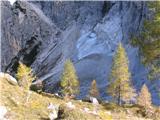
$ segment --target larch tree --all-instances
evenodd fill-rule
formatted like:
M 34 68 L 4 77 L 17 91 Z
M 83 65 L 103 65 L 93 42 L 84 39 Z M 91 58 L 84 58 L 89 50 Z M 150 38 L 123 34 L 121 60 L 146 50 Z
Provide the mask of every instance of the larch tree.
M 115 55 L 113 59 L 113 63 L 112 66 L 109 80 L 110 84 L 109 84 L 107 89 L 107 93 L 111 95 L 114 100 L 120 105 L 121 105 L 121 101 L 127 102 L 132 99 L 131 98 L 135 96 L 135 91 L 132 87 L 131 85 L 131 81 L 130 77 L 131 78 L 128 65 L 128 60 L 125 50 L 122 45 L 121 42 L 118 47 Z
M 89 89 L 89 94 L 92 98 L 93 97 L 97 98 L 99 96 L 99 92 L 97 87 L 96 80 L 93 80 L 91 84 L 90 91 Z
M 152 104 L 151 95 L 146 85 L 144 84 L 142 87 L 142 88 L 138 97 L 137 100 L 138 105 L 145 107 L 143 108 L 147 108 L 151 107 Z
M 73 64 L 70 60 L 67 60 L 64 66 L 64 69 L 61 77 L 61 81 L 60 84 L 62 88 L 62 92 L 65 96 L 66 97 L 70 97 L 75 95 L 79 93 L 79 83 L 78 78 L 76 74 L 76 71 Z
M 26 66 L 26 65 L 21 62 L 19 62 L 19 64 L 16 76 L 18 80 L 18 82 L 20 86 L 24 87 L 24 88 L 29 90 L 33 80 L 35 80 L 36 77 L 33 75 L 32 70 L 31 68 Z
M 20 62 L 19 63 L 19 64 L 16 76 L 18 80 L 19 85 L 23 87 L 26 91 L 27 89 L 27 95 L 25 96 L 27 96 L 25 104 L 27 104 L 29 100 L 31 93 L 29 90 L 30 90 L 30 87 L 32 83 L 32 81 L 36 79 L 37 78 L 33 75 L 32 70 L 30 67 L 28 67 L 24 64 Z

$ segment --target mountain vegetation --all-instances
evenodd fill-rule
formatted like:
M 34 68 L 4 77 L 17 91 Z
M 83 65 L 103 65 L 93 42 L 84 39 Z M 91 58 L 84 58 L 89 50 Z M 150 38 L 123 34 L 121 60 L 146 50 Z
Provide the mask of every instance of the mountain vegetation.
M 151 107 L 152 105 L 151 95 L 146 85 L 145 84 L 143 85 L 137 100 L 138 104 L 142 106 L 146 109 Z
M 149 18 L 144 20 L 144 23 L 143 28 L 140 34 L 140 35 L 134 37 L 132 41 L 134 45 L 139 47 L 141 55 L 141 59 L 142 61 L 146 66 L 149 70 L 148 79 L 151 80 L 156 80 L 160 81 L 160 1 L 156 1 L 154 2 L 147 2 L 147 6 L 148 6 L 150 13 L 151 11 L 150 16 Z M 155 88 L 158 94 L 160 99 L 160 93 L 159 84 L 155 84 Z
M 149 2 L 147 3 L 150 11 L 151 11 L 151 15 L 150 19 L 145 19 L 144 21 L 144 25 L 142 30 L 139 36 L 134 37 L 132 43 L 133 41 L 133 45 L 139 46 L 142 57 L 142 61 L 150 70 L 149 79 L 152 80 L 159 79 L 160 73 L 160 39 L 160 1 L 157 1 L 153 2 Z
M 108 92 L 119 105 L 121 105 L 121 101 L 128 101 L 135 96 L 135 92 L 131 85 L 132 85 L 131 82 L 131 78 L 128 65 L 128 59 L 124 49 L 121 43 L 120 43 L 118 47 L 115 55 L 113 59 L 113 64 L 111 70 L 110 79 L 110 83 L 107 89 Z
M 106 103 L 102 102 L 101 104 L 97 105 L 98 109 L 98 110 L 96 114 L 92 111 L 94 111 L 94 105 L 91 103 L 76 100 L 72 99 L 69 101 L 76 107 L 72 108 L 71 109 L 68 105 L 67 101 L 60 97 L 58 97 L 53 94 L 45 93 L 43 92 L 39 94 L 35 92 L 31 91 L 30 91 L 32 95 L 31 96 L 28 102 L 28 104 L 24 104 L 26 101 L 26 94 L 27 90 L 25 88 L 18 86 L 20 85 L 10 84 L 12 83 L 8 81 L 12 80 L 5 77 L 1 76 L 0 76 L 0 80 L 1 82 L 0 86 L 1 90 L 0 109 L 4 106 L 6 107 L 7 111 L 7 112 L 4 117 L 4 119 L 19 120 L 49 120 L 51 114 L 49 109 L 48 109 L 50 104 L 54 105 L 55 106 L 59 105 L 58 114 L 58 118 L 56 119 L 67 120 L 115 120 L 119 119 L 132 120 L 130 119 L 137 120 L 135 119 L 142 120 L 152 120 L 152 117 L 154 120 L 158 120 L 159 116 L 159 109 L 155 107 L 154 114 L 150 118 L 143 116 L 140 111 L 142 110 L 140 107 L 136 106 L 128 106 L 122 107 L 115 105 L 117 104 Z
M 79 93 L 79 84 L 78 77 L 77 77 L 75 69 L 73 63 L 69 60 L 67 60 L 64 66 L 64 68 L 61 79 L 61 83 L 60 84 L 62 88 L 62 92 L 66 97 L 73 96 Z
M 155 105 L 160 105 L 160 74 L 160 1 L 150 2 L 92 2 L 72 2 L 72 4 L 61 1 L 50 2 L 54 4 L 49 4 L 44 1 L 17 1 L 11 6 L 8 1 L 3 1 L 1 6 L 2 10 L 2 72 L 0 72 L 0 120 L 160 120 L 160 107 Z M 128 41 L 133 33 L 132 47 Z
M 18 80 L 19 85 L 23 87 L 28 90 L 29 90 L 32 83 L 32 81 L 36 79 L 37 78 L 33 75 L 32 70 L 30 67 L 28 67 L 24 64 L 20 62 L 19 61 L 19 65 L 16 76 Z
M 89 89 L 89 94 L 91 97 L 95 97 L 95 98 L 99 97 L 99 89 L 98 91 L 96 80 L 93 80 L 91 84 L 90 91 Z

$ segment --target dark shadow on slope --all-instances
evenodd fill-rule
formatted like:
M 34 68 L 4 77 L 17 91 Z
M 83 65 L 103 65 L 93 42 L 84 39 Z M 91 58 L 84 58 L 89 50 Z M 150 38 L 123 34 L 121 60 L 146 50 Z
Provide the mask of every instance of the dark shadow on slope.
M 10 64 L 6 67 L 5 71 L 9 73 L 14 76 L 15 72 L 16 73 L 18 65 L 19 60 L 20 61 L 27 65 L 28 66 L 29 66 L 33 63 L 36 58 L 37 53 L 38 55 L 40 44 L 41 46 L 41 42 L 37 40 L 37 37 L 39 36 L 35 35 L 31 37 L 31 39 L 26 42 L 25 47 L 26 48 L 21 49 L 15 57 L 11 60 Z

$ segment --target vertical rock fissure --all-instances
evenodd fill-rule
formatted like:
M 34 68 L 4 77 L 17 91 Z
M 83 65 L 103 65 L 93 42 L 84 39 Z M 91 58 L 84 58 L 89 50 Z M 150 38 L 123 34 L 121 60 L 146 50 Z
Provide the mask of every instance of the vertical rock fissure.
M 38 55 L 40 44 L 41 46 L 41 42 L 37 40 L 37 36 L 35 35 L 36 36 L 32 36 L 30 40 L 26 42 L 26 44 L 25 48 L 22 48 L 14 58 L 12 58 L 11 62 L 9 64 L 6 68 L 5 71 L 13 75 L 16 73 L 18 65 L 19 60 L 20 61 L 27 65 L 27 66 L 31 66 L 31 65 L 34 61 L 36 58 L 37 53 Z
M 102 18 L 107 14 L 111 7 L 111 5 L 110 1 L 104 1 L 103 7 L 102 10 Z

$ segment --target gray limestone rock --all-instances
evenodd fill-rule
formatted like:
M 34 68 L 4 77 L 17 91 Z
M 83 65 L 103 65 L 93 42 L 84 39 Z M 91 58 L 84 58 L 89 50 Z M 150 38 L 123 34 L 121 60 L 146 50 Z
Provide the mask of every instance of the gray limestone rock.
M 130 41 L 133 35 L 139 34 L 143 24 L 143 21 L 147 13 L 147 8 L 145 2 L 84 2 L 80 1 L 76 2 L 52 1 L 48 2 L 44 1 L 28 1 L 30 2 L 20 1 L 16 2 L 11 6 L 6 0 L 1 3 L 2 16 L 1 14 L 2 38 L 2 71 L 6 71 L 15 74 L 19 60 L 32 67 L 39 79 L 45 82 L 45 90 L 48 92 L 53 92 L 58 90 L 60 76 L 62 72 L 64 63 L 70 57 L 75 66 L 81 85 L 81 90 L 80 97 L 84 97 L 86 95 L 92 80 L 97 79 L 98 88 L 100 89 L 101 97 L 105 99 L 107 98 L 105 93 L 108 82 L 107 82 L 112 62 L 112 58 L 119 42 L 121 41 L 126 49 L 130 64 L 129 64 L 132 75 L 133 85 L 138 91 L 142 84 L 147 81 L 147 70 L 142 64 L 138 53 L 138 49 L 130 45 Z M 154 98 L 152 102 L 160 105 L 160 102 L 156 102 L 160 99 L 156 97 L 155 90 L 151 83 L 147 82 Z

